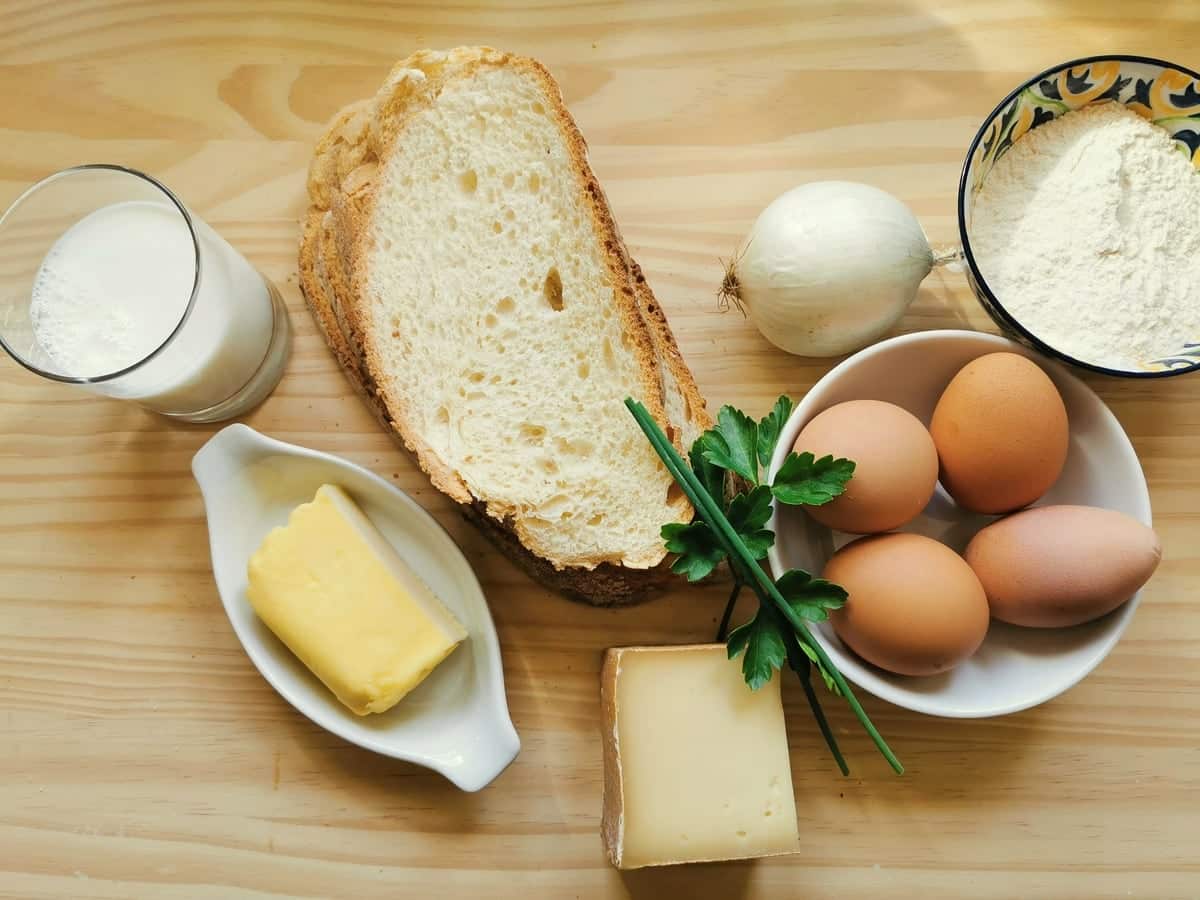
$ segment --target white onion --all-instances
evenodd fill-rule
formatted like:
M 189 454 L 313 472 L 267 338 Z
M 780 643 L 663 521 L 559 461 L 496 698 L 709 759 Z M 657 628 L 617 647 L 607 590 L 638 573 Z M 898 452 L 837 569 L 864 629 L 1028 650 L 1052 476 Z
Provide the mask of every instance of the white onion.
M 869 185 L 837 180 L 804 184 L 779 196 L 760 214 L 727 271 L 720 295 L 744 308 L 765 337 L 783 350 L 803 356 L 833 356 L 857 350 L 879 338 L 900 319 L 935 260 L 921 226 L 909 208 L 890 194 Z

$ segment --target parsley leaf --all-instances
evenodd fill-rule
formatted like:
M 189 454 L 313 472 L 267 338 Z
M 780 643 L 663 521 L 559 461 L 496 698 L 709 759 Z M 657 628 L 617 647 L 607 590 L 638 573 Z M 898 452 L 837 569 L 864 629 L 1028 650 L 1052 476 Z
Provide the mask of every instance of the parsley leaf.
M 711 463 L 722 468 L 736 473 L 754 485 L 759 483 L 756 451 L 757 443 L 757 423 L 735 407 L 726 405 L 722 407 L 718 414 L 716 427 L 706 432 L 698 439 L 703 457 Z
M 759 422 L 757 429 L 757 459 L 764 470 L 768 468 L 782 429 L 793 410 L 793 403 L 788 396 L 782 395 L 777 400 L 771 412 Z
M 754 488 L 748 493 L 738 493 L 729 503 L 726 515 L 729 522 L 738 533 L 755 560 L 764 558 L 774 542 L 774 533 L 764 527 L 771 516 L 771 489 L 764 484 Z
M 742 666 L 743 676 L 751 690 L 757 690 L 770 681 L 775 670 L 780 669 L 787 659 L 787 653 L 782 632 L 773 612 L 761 604 L 759 610 L 753 619 L 730 632 L 727 644 L 728 657 L 733 660 L 739 653 L 743 653 Z
M 697 438 L 689 451 L 689 461 L 692 469 L 707 492 L 720 504 L 724 505 L 725 495 L 725 470 L 707 460 L 703 453 L 702 438 Z
M 825 621 L 828 617 L 829 611 L 841 608 L 849 595 L 843 587 L 821 578 L 815 578 L 803 570 L 790 569 L 776 580 L 776 587 L 787 603 L 800 617 L 813 622 Z
M 711 573 L 724 557 L 725 553 L 716 536 L 705 521 L 694 521 L 690 524 L 670 523 L 662 527 L 661 534 L 669 551 L 679 555 L 670 568 L 674 573 L 683 575 L 691 582 L 699 581 Z
M 792 452 L 787 458 L 776 474 L 771 488 L 774 495 L 780 502 L 790 505 L 820 506 L 843 494 L 855 468 L 855 463 L 850 460 L 829 455 L 816 460 L 811 452 L 797 453 Z

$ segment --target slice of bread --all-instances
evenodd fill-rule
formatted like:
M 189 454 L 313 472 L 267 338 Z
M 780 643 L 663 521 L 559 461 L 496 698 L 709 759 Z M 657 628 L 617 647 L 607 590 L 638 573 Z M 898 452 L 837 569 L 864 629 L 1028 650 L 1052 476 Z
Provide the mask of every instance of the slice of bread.
M 661 577 L 661 524 L 692 515 L 622 404 L 626 395 L 638 396 L 680 442 L 709 424 L 704 404 L 640 270 L 629 260 L 586 159 L 585 147 L 550 76 L 535 61 L 485 49 L 463 49 L 443 53 L 421 52 L 397 66 L 375 98 L 341 112 L 318 145 L 309 179 L 310 207 L 301 250 L 301 285 L 318 324 L 347 373 L 440 489 L 462 504 L 487 533 L 543 581 L 596 603 L 631 601 Z
M 624 605 L 644 598 L 648 592 L 667 583 L 672 576 L 665 563 L 650 569 L 633 569 L 605 562 L 593 568 L 573 567 L 558 568 L 527 550 L 506 525 L 488 516 L 478 500 L 462 510 L 501 551 L 535 579 L 571 597 L 597 605 Z M 302 277 L 308 302 L 323 333 L 356 390 L 368 400 L 369 405 L 386 428 L 394 429 L 363 365 L 338 324 L 339 292 L 344 296 L 347 284 L 334 240 L 325 236 L 331 216 L 319 214 L 308 217 L 304 243 L 314 251 L 305 254 Z M 669 328 L 644 280 L 639 283 L 639 300 L 646 311 L 656 348 L 664 352 L 658 363 L 667 390 L 668 431 L 687 441 L 676 445 L 686 449 L 697 434 L 713 425 L 692 376 L 678 352 Z

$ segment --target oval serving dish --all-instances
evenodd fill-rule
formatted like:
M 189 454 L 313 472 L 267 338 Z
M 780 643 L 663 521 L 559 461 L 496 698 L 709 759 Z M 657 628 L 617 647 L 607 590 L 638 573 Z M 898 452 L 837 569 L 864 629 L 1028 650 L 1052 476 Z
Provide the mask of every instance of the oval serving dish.
M 240 423 L 217 432 L 196 454 L 191 467 L 205 500 L 215 581 L 229 620 L 253 664 L 282 697 L 317 725 L 361 747 L 436 770 L 466 792 L 486 787 L 516 756 L 520 745 L 508 712 L 498 640 L 485 597 L 464 555 L 437 522 L 411 498 L 370 471 L 331 455 L 273 440 Z M 413 691 L 387 713 L 360 717 L 345 708 L 256 616 L 246 597 L 248 560 L 269 530 L 285 523 L 293 508 L 310 500 L 324 482 L 341 486 L 410 566 L 468 630 L 468 638 Z
M 1150 378 L 1174 376 L 1200 369 L 1200 335 L 1180 334 L 1175 352 L 1163 357 L 1141 360 L 1139 369 L 1114 369 L 1079 360 L 1045 342 L 1014 317 L 990 288 L 973 253 L 970 238 L 973 200 L 995 162 L 1028 132 L 1065 113 L 1098 102 L 1120 102 L 1170 133 L 1178 148 L 1200 170 L 1200 73 L 1171 62 L 1149 57 L 1113 54 L 1071 60 L 1041 72 L 1014 89 L 984 120 L 966 154 L 959 185 L 958 200 L 959 230 L 970 286 L 991 318 L 1016 340 L 1051 357 L 1086 370 L 1117 377 Z

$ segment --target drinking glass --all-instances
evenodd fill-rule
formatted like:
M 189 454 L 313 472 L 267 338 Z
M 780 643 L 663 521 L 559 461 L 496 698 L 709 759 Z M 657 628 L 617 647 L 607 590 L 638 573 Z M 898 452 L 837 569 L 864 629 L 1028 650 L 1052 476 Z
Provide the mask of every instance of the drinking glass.
M 123 166 L 94 164 L 59 171 L 29 188 L 0 217 L 0 344 L 19 363 L 39 376 L 112 397 L 132 400 L 153 411 L 185 421 L 212 422 L 237 416 L 264 400 L 281 378 L 290 345 L 290 325 L 277 289 L 240 254 L 154 177 Z

